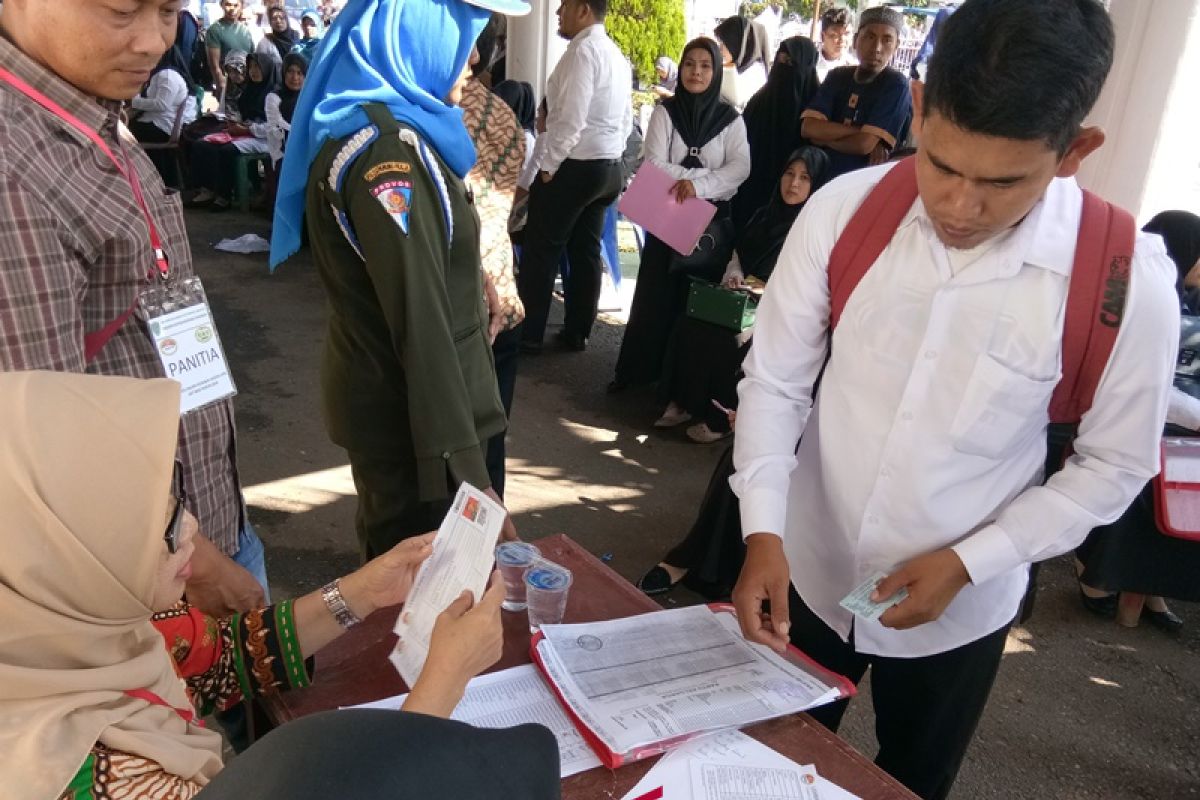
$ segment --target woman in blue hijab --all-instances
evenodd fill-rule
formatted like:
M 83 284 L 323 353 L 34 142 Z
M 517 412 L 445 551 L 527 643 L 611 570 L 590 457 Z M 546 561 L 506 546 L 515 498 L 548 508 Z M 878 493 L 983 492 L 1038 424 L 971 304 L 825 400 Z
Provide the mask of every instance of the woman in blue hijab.
M 350 0 L 319 46 L 294 114 L 277 197 L 271 259 L 274 266 L 299 249 L 302 219 L 331 307 L 321 373 L 323 414 L 332 440 L 347 450 L 359 498 L 356 527 L 364 555 L 384 552 L 398 541 L 437 527 L 461 482 L 491 492 L 484 454 L 488 439 L 506 429 L 491 354 L 491 322 L 481 279 L 478 218 L 463 179 L 475 162 L 475 149 L 457 104 L 470 71 L 475 42 L 492 12 L 525 13 L 529 6 L 518 0 Z

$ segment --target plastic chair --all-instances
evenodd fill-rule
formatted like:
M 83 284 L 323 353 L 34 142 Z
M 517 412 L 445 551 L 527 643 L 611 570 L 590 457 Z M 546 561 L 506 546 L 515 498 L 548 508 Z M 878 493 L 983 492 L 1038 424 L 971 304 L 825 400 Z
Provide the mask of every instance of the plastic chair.
M 249 212 L 250 192 L 250 178 L 249 169 L 254 168 L 256 175 L 259 163 L 264 164 L 266 169 L 270 171 L 270 155 L 266 153 L 240 153 L 237 158 L 235 190 L 235 202 L 242 212 Z

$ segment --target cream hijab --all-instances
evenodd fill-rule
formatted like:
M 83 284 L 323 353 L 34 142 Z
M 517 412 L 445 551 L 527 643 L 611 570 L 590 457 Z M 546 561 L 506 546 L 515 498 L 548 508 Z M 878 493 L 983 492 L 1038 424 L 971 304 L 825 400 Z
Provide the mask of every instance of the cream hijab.
M 219 735 L 184 721 L 174 710 L 125 695 L 125 690 L 147 689 L 175 708 L 190 708 L 184 685 L 176 673 L 160 633 L 149 623 L 151 598 L 161 556 L 178 428 L 179 390 L 175 382 L 40 372 L 0 373 L 0 615 L 0 797 L 54 799 L 62 793 L 96 743 L 153 760 L 170 773 L 204 784 L 221 768 Z

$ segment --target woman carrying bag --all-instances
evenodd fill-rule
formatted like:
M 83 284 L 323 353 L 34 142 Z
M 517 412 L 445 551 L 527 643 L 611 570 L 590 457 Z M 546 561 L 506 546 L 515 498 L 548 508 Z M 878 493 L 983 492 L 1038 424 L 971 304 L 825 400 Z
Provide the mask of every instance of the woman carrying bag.
M 676 94 L 653 110 L 645 140 L 645 158 L 677 179 L 671 191 L 679 202 L 697 196 L 716 204 L 718 211 L 703 237 L 700 250 L 684 258 L 654 236 L 647 234 L 631 310 L 610 392 L 620 391 L 628 386 L 651 383 L 659 379 L 670 331 L 684 310 L 691 278 L 719 281 L 734 245 L 729 202 L 750 172 L 750 155 L 744 122 L 732 107 L 721 100 L 720 50 L 717 43 L 704 37 L 691 41 L 683 51 Z

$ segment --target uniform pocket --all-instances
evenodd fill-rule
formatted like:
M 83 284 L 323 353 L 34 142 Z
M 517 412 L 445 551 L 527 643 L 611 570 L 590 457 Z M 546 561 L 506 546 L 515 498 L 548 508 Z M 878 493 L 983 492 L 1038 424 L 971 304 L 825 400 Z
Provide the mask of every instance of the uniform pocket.
M 1031 378 L 1010 368 L 988 353 L 983 353 L 977 360 L 950 430 L 953 446 L 961 452 L 996 459 L 1007 457 L 1031 437 L 1045 431 L 1049 401 L 1058 379 L 1043 380 Z

